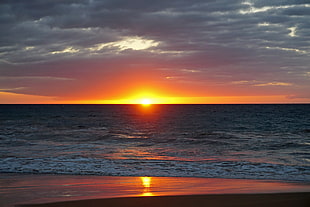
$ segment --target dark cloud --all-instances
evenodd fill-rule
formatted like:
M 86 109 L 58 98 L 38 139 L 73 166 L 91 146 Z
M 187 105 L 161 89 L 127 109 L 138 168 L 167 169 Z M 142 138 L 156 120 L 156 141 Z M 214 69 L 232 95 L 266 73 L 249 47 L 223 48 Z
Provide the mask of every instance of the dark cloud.
M 279 1 L 244 0 L 236 1 L 212 0 L 208 1 L 200 0 L 157 0 L 130 0 L 91 0 L 67 1 L 49 0 L 43 1 L 3 0 L 0 4 L 0 76 L 12 78 L 0 79 L 0 89 L 17 89 L 16 93 L 43 95 L 66 96 L 83 91 L 85 93 L 96 84 L 96 77 L 101 75 L 104 80 L 121 75 L 128 65 L 135 65 L 129 69 L 134 71 L 146 64 L 151 71 L 166 69 L 162 76 L 184 77 L 184 69 L 197 70 L 201 72 L 186 74 L 185 80 L 189 83 L 197 81 L 208 86 L 207 82 L 227 87 L 236 87 L 236 91 L 241 89 L 246 81 L 249 87 L 262 93 L 266 91 L 254 86 L 253 81 L 258 81 L 266 87 L 271 87 L 276 94 L 287 92 L 289 97 L 301 97 L 309 87 L 310 19 L 309 13 L 310 5 L 308 1 Z M 17 76 L 24 77 L 28 76 L 49 77 L 49 84 L 41 88 L 43 78 L 13 78 Z M 129 45 L 130 40 L 150 46 L 136 49 Z M 273 82 L 291 83 L 285 87 L 281 84 L 277 85 L 280 90 L 274 90 Z M 60 87 L 53 89 L 53 83 Z M 67 90 L 60 90 L 61 86 Z M 299 95 L 298 88 L 302 88 Z M 163 81 L 158 77 L 158 82 Z

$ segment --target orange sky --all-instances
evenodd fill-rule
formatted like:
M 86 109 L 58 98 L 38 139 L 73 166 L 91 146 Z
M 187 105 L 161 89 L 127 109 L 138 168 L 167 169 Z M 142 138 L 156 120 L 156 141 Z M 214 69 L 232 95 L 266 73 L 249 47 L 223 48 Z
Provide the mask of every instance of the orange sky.
M 153 104 L 220 104 L 259 103 L 305 103 L 310 102 L 310 99 L 306 98 L 290 97 L 285 90 L 294 86 L 279 82 L 264 83 L 256 81 L 229 81 L 217 82 L 211 73 L 206 77 L 201 78 L 201 76 L 205 76 L 204 72 L 192 70 L 173 70 L 159 69 L 155 66 L 150 64 L 145 64 L 136 66 L 132 66 L 128 69 L 120 69 L 110 72 L 100 72 L 101 64 L 93 66 L 94 73 L 80 72 L 85 70 L 86 65 L 78 66 L 74 64 L 68 67 L 68 71 L 73 69 L 77 72 L 72 74 L 70 78 L 43 76 L 36 76 L 12 78 L 12 81 L 18 82 L 19 81 L 28 86 L 0 92 L 0 103 L 3 104 L 106 104 L 140 104 L 143 100 L 147 99 Z M 28 92 L 31 85 L 32 89 Z
M 0 96 L 1 104 L 140 104 L 146 99 L 150 100 L 151 104 L 239 104 L 272 103 L 296 103 L 296 100 L 290 100 L 283 96 L 243 96 L 203 97 L 170 97 L 160 96 L 156 94 L 152 94 L 142 93 L 141 96 L 138 92 L 136 96 L 131 96 L 127 98 L 122 99 L 108 100 L 71 100 L 58 100 L 54 97 L 27 95 L 11 93 L 4 92 L 0 92 Z M 304 99 L 300 99 L 300 103 L 303 103 Z
M 14 103 L 19 104 L 140 104 L 143 100 L 147 99 L 153 104 L 225 104 L 254 103 L 301 103 L 310 102 L 309 99 L 301 98 L 291 98 L 286 94 L 281 91 L 284 86 L 279 85 L 253 86 L 254 85 L 242 86 L 234 83 L 216 84 L 212 79 L 200 82 L 195 80 L 196 77 L 192 77 L 187 74 L 179 73 L 172 74 L 164 71 L 152 69 L 153 70 L 133 69 L 130 71 L 122 71 L 115 75 L 106 77 L 94 77 L 87 75 L 84 79 L 80 78 L 79 87 L 71 83 L 66 89 L 62 90 L 61 85 L 58 85 L 50 80 L 45 81 L 46 85 L 38 88 L 46 91 L 50 91 L 50 95 L 37 95 L 23 94 L 22 89 L 13 92 L 0 92 L 0 104 L 10 104 Z M 76 89 L 67 91 L 71 87 Z M 272 90 L 266 88 L 274 88 Z

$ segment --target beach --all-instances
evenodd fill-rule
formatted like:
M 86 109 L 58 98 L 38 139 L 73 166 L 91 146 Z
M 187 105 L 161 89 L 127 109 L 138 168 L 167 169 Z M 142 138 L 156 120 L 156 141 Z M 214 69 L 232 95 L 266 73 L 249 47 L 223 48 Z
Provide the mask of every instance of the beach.
M 91 200 L 87 200 L 63 202 L 43 204 L 38 204 L 20 205 L 20 207 L 79 207 L 90 206 L 95 207 L 99 206 L 112 207 L 117 207 L 121 206 L 126 207 L 159 207 L 157 206 L 166 207 L 189 207 L 187 206 L 196 207 L 201 207 L 205 206 L 218 207 L 262 207 L 260 206 L 269 207 L 306 207 L 310 205 L 310 193 L 285 193 L 281 194 L 241 194 L 219 195 L 199 195 L 177 196 L 136 197 L 126 198 L 97 199 Z
M 309 183 L 288 182 L 271 180 L 224 179 L 220 178 L 167 177 L 143 177 L 109 176 L 91 176 L 69 175 L 9 174 L 0 174 L 0 206 L 5 207 L 11 207 L 16 205 L 23 206 L 133 206 L 221 206 L 263 206 L 305 206 L 304 204 L 309 201 L 310 187 Z

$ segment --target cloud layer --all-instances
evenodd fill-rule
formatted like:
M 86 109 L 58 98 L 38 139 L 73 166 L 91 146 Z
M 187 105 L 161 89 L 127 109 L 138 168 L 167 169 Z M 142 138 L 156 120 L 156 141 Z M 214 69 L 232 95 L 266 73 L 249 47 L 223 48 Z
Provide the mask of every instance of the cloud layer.
M 3 0 L 0 4 L 0 91 L 31 95 L 50 96 L 60 99 L 108 99 L 121 97 L 142 87 L 149 87 L 173 96 L 197 96 L 282 95 L 292 99 L 301 98 L 310 101 L 310 3 L 306 0 L 269 1 L 261 0 L 232 1 L 216 0 L 173 0 L 169 1 L 163 0 L 154 1 L 148 0 L 81 0 L 77 1 L 39 0 L 25 1 L 21 0 L 7 1 Z

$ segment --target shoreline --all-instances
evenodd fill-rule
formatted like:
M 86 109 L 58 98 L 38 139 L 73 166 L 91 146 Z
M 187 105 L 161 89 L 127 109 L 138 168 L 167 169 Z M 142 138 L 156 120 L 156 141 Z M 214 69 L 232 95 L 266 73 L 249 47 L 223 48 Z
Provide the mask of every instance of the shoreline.
M 31 204 L 17 205 L 17 207 L 82 207 L 87 206 L 98 207 L 102 206 L 109 207 L 117 207 L 121 206 L 128 207 L 159 207 L 157 206 L 166 207 L 201 207 L 205 206 L 228 207 L 226 206 L 235 207 L 262 207 L 260 206 L 269 207 L 307 207 L 310 203 L 310 192 L 306 193 L 284 193 L 262 194 L 229 194 L 207 195 L 187 195 L 177 196 L 131 197 L 115 198 L 97 199 L 81 200 L 60 202 L 40 204 Z
M 131 178 L 129 177 L 136 178 L 144 177 L 161 178 L 168 178 L 193 179 L 214 179 L 235 180 L 247 180 L 269 182 L 286 183 L 290 183 L 299 185 L 309 185 L 310 187 L 310 180 L 304 181 L 305 180 L 293 179 L 286 180 L 276 179 L 256 178 L 247 178 L 217 177 L 213 177 L 193 176 L 172 176 L 174 175 L 168 176 L 150 176 L 146 175 L 142 176 L 120 175 L 107 175 L 87 174 L 69 174 L 63 173 L 65 174 L 57 173 L 45 173 L 17 172 L 0 172 L 0 179 L 5 176 L 35 176 L 52 176 L 52 177 L 56 176 L 63 177 L 61 176 L 72 177 L 102 177 L 108 177 Z
M 131 197 L 157 197 L 176 196 L 221 195 L 238 194 L 242 195 L 255 194 L 305 193 L 309 196 L 310 188 L 310 184 L 290 181 L 264 180 L 233 179 L 215 178 L 176 177 L 135 177 L 113 176 L 63 175 L 31 174 L 0 174 L 0 206 L 9 207 L 16 205 L 27 204 L 35 204 L 89 200 Z

